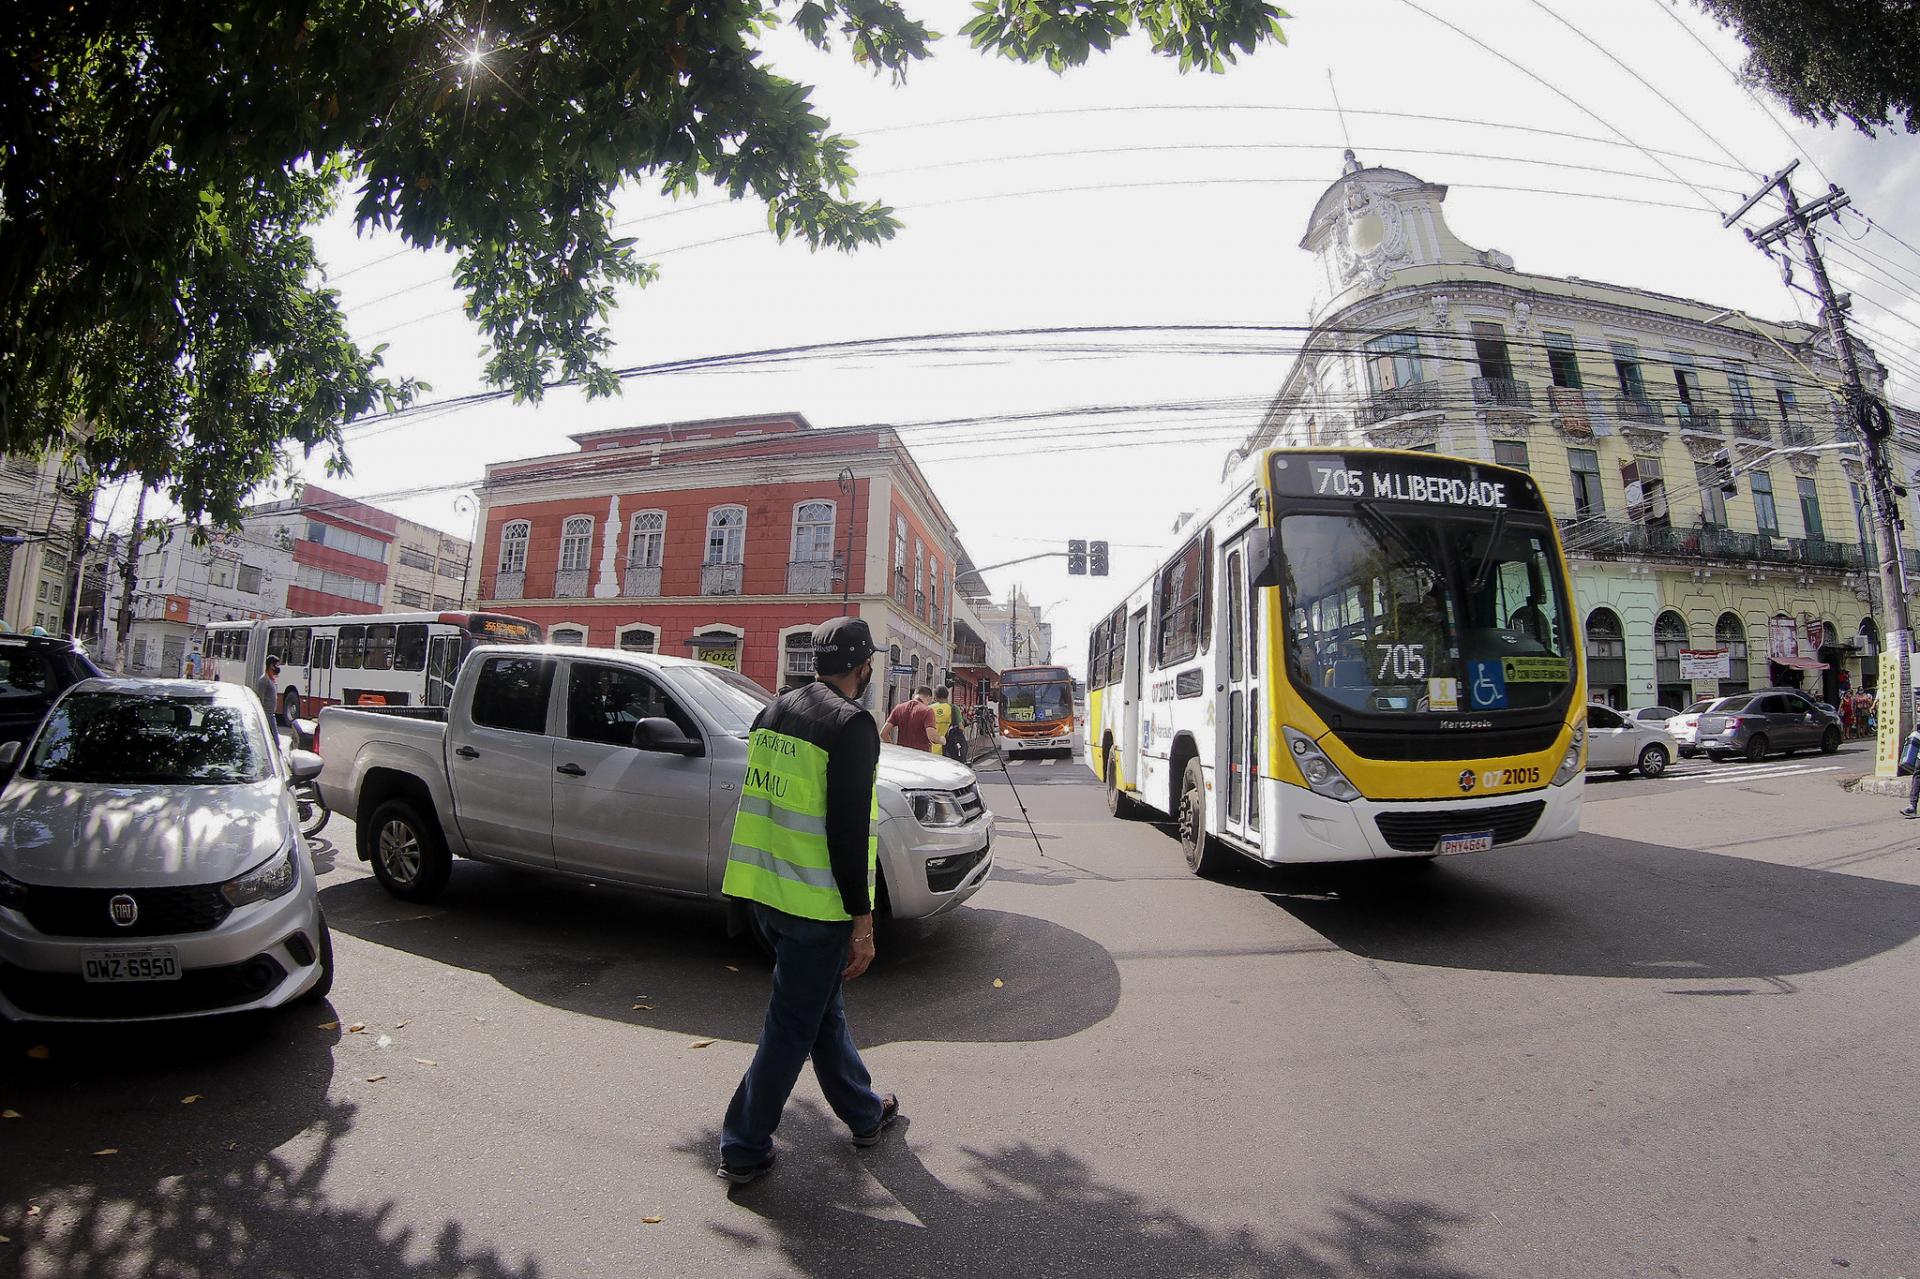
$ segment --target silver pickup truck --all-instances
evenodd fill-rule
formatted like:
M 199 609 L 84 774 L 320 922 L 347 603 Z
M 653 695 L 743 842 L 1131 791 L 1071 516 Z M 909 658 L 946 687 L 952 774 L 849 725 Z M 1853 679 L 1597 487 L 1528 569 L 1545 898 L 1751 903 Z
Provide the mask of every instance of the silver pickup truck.
M 453 855 L 685 896 L 718 900 L 747 753 L 747 733 L 769 694 L 737 673 L 688 659 L 575 647 L 514 645 L 477 647 L 465 660 L 445 711 L 328 707 L 320 714 L 316 747 L 326 763 L 318 783 L 329 806 L 357 822 L 358 852 L 388 891 L 407 900 L 428 900 L 445 885 Z M 937 916 L 971 897 L 991 873 L 991 817 L 967 767 L 920 752 L 883 746 L 879 770 L 878 909 L 904 919 Z

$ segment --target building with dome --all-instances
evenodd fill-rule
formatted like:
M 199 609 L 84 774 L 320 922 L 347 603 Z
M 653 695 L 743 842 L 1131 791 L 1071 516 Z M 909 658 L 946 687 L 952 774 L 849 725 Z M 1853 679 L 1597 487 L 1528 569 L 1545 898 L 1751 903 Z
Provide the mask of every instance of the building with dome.
M 1697 697 L 1786 682 L 1833 703 L 1843 686 L 1874 688 L 1880 606 L 1862 452 L 1831 391 L 1842 377 L 1824 328 L 1760 320 L 1708 303 L 1636 287 L 1524 272 L 1503 252 L 1475 249 L 1454 235 L 1443 214 L 1447 188 L 1394 168 L 1363 166 L 1349 150 L 1342 174 L 1316 202 L 1302 244 L 1319 266 L 1310 337 L 1245 448 L 1315 444 L 1430 450 L 1528 469 L 1559 517 L 1572 564 L 1594 699 L 1619 707 L 1682 706 Z M 1910 509 L 1902 536 L 1910 591 L 1920 580 Z M 1864 375 L 1877 391 L 1886 373 L 1868 346 L 1855 342 Z M 1917 459 L 1904 448 L 1895 470 L 1911 476 Z

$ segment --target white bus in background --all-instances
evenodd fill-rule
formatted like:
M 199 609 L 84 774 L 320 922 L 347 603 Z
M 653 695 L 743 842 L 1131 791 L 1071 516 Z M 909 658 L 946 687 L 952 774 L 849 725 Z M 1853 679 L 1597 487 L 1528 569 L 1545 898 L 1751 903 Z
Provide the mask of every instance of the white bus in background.
M 218 622 L 208 625 L 203 643 L 201 677 L 254 688 L 270 653 L 282 662 L 278 685 L 283 715 L 314 718 L 326 704 L 444 707 L 461 662 L 476 643 L 540 643 L 544 636 L 538 623 L 504 614 L 456 612 L 420 612 Z

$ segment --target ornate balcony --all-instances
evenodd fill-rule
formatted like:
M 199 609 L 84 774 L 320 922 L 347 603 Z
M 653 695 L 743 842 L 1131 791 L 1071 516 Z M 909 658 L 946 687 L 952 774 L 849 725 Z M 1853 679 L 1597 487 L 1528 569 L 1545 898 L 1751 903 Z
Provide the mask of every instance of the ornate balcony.
M 1471 379 L 1475 403 L 1479 406 L 1532 410 L 1533 404 L 1530 383 L 1510 378 L 1490 378 L 1481 377 Z
M 834 562 L 830 560 L 789 561 L 787 575 L 787 589 L 789 594 L 831 594 L 834 571 Z
M 1676 419 L 1682 430 L 1717 435 L 1721 434 L 1721 418 L 1719 410 L 1695 406 L 1682 400 L 1675 403 Z
M 1806 418 L 1798 413 L 1781 414 L 1780 429 L 1780 438 L 1783 445 L 1789 447 L 1804 447 L 1815 443 L 1812 429 Z
M 1753 409 L 1736 407 L 1729 414 L 1730 422 L 1735 436 L 1743 439 L 1770 440 L 1772 436 L 1771 428 Z
M 715 563 L 701 565 L 701 594 L 705 596 L 738 595 L 742 591 L 743 565 L 739 563 Z
M 501 600 L 519 600 L 524 598 L 525 574 L 522 570 L 513 572 L 501 571 L 496 574 L 493 590 L 493 598 Z
M 1438 412 L 1442 407 L 1441 387 L 1437 381 L 1422 381 L 1402 387 L 1375 393 L 1362 404 L 1359 413 L 1359 425 L 1365 427 L 1388 419 L 1413 413 Z
M 1548 388 L 1548 401 L 1555 428 L 1566 438 L 1578 440 L 1589 440 L 1593 438 L 1593 417 L 1586 392 L 1579 388 L 1555 385 Z
M 1560 521 L 1568 553 L 1594 559 L 1653 558 L 1732 561 L 1830 569 L 1854 569 L 1866 566 L 1867 558 L 1858 544 L 1811 539 L 1790 539 L 1711 526 L 1669 527 L 1591 517 L 1582 517 Z
M 1661 404 L 1642 395 L 1615 395 L 1614 400 L 1614 415 L 1624 423 L 1657 427 L 1665 424 L 1665 414 Z
M 659 596 L 661 589 L 661 567 L 657 565 L 629 565 L 624 574 L 623 593 L 626 597 L 639 598 L 650 598 Z
M 563 570 L 556 572 L 554 584 L 553 598 L 580 598 L 587 594 L 589 571 L 585 569 Z

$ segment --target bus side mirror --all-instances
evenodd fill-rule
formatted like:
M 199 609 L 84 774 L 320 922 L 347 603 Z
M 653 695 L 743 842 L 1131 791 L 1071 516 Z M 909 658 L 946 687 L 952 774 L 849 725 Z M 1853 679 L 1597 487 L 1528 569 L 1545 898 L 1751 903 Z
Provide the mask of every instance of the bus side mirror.
M 1250 589 L 1279 586 L 1278 559 L 1274 552 L 1275 533 L 1271 530 L 1261 530 L 1249 540 L 1247 550 L 1247 581 Z

